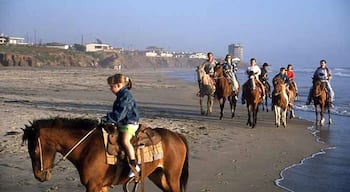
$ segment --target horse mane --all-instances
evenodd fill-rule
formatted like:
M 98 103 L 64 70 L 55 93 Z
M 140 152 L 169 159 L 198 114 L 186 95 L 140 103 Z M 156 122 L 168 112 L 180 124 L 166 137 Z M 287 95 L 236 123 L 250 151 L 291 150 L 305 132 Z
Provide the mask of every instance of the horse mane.
M 72 118 L 56 117 L 52 117 L 54 118 L 42 119 L 35 120 L 32 122 L 30 122 L 30 125 L 25 125 L 25 129 L 23 129 L 24 133 L 22 138 L 22 142 L 27 140 L 33 136 L 35 136 L 36 132 L 42 128 L 49 128 L 72 129 L 90 130 L 98 126 L 98 121 L 93 119 L 81 118 Z

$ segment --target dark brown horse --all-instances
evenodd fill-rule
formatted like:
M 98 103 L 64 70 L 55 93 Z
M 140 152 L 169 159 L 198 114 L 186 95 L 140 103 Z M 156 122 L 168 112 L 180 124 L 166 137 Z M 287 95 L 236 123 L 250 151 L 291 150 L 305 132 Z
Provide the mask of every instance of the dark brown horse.
M 257 84 L 255 77 L 254 78 L 253 74 L 249 74 L 251 78 L 249 78 L 249 79 L 243 86 L 242 100 L 246 102 L 248 113 L 248 120 L 246 124 L 251 127 L 254 128 L 256 125 L 257 121 L 258 107 L 261 100 L 261 95 L 262 93 L 261 88 L 258 87 Z
M 86 119 L 80 119 L 55 118 L 51 119 L 46 119 L 36 120 L 30 125 L 26 125 L 23 136 L 23 141 L 28 141 L 28 150 L 32 163 L 33 172 L 36 179 L 42 182 L 49 180 L 52 174 L 52 170 L 59 161 L 54 165 L 55 153 L 61 153 L 66 158 L 73 163 L 79 172 L 81 183 L 86 187 L 86 191 L 93 192 L 108 191 L 108 186 L 115 185 L 124 184 L 130 180 L 127 175 L 130 169 L 127 163 L 122 170 L 119 178 L 115 182 L 117 169 L 117 165 L 110 165 L 106 163 L 106 156 L 102 134 L 102 130 L 99 126 L 97 121 Z M 185 191 L 188 178 L 188 148 L 186 140 L 183 135 L 161 128 L 156 128 L 155 130 L 161 137 L 163 156 L 162 158 L 148 163 L 144 163 L 141 174 L 148 177 L 154 183 L 163 191 L 177 191 L 175 192 Z
M 237 91 L 233 91 L 233 89 L 229 79 L 225 76 L 223 68 L 223 65 L 220 64 L 215 67 L 216 91 L 215 93 L 216 97 L 219 101 L 220 107 L 220 120 L 223 119 L 224 107 L 226 100 L 228 100 L 230 105 L 231 113 L 231 118 L 235 117 L 235 112 L 236 108 L 238 95 L 239 91 L 239 87 Z
M 287 93 L 286 88 L 285 82 L 280 78 L 275 78 L 273 83 L 274 87 L 274 89 L 272 93 L 272 103 L 275 119 L 275 124 L 278 128 L 281 124 L 281 120 L 284 127 L 287 127 L 287 120 L 286 118 L 289 101 Z
M 265 93 L 267 94 L 271 92 L 271 88 L 268 82 L 266 81 L 268 80 L 261 80 L 262 84 L 264 85 Z M 268 103 L 269 95 L 267 95 L 266 94 L 265 99 L 262 104 L 262 109 L 264 112 L 265 108 L 267 113 L 269 111 L 268 107 Z
M 316 118 L 316 125 L 320 125 L 323 126 L 325 122 L 325 120 L 324 113 L 327 108 L 329 118 L 329 122 L 327 123 L 331 124 L 332 122 L 330 110 L 330 103 L 328 98 L 328 94 L 326 90 L 326 86 L 325 83 L 324 83 L 319 80 L 314 80 L 314 84 L 312 92 L 313 93 L 312 96 L 314 103 Z M 318 116 L 320 115 L 320 120 L 318 120 Z

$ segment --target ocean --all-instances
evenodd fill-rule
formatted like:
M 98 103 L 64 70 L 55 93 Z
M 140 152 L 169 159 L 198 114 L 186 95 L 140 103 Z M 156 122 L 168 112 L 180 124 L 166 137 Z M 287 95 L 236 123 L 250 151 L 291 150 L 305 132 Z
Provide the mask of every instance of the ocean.
M 305 128 L 312 131 L 315 136 L 315 142 L 325 142 L 331 146 L 320 151 L 308 157 L 304 157 L 301 161 L 287 167 L 280 172 L 280 178 L 276 178 L 275 183 L 277 186 L 287 191 L 302 192 L 310 192 L 314 191 L 321 192 L 341 192 L 350 191 L 350 126 L 346 124 L 350 122 L 350 67 L 336 67 L 331 69 L 333 74 L 333 78 L 331 82 L 335 95 L 334 108 L 330 109 L 333 122 L 331 125 L 328 125 L 328 115 L 326 114 L 326 122 L 323 127 L 314 125 L 311 127 Z M 315 68 L 294 69 L 296 76 L 295 80 L 298 86 L 299 94 L 299 98 L 295 103 L 295 112 L 297 117 L 310 121 L 315 122 L 315 114 L 313 105 L 305 105 L 307 95 L 312 84 L 312 76 Z M 168 76 L 192 82 L 197 82 L 195 69 L 192 70 L 183 72 L 174 72 L 168 73 Z M 247 79 L 244 70 L 240 69 L 237 74 L 238 79 L 242 85 Z M 277 74 L 279 69 L 269 69 L 269 78 L 270 84 L 274 75 Z

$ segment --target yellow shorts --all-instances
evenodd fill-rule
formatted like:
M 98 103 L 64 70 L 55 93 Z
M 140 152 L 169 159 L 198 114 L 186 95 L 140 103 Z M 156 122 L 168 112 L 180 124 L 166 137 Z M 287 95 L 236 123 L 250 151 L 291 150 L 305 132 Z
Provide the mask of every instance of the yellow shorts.
M 127 133 L 132 134 L 130 135 L 135 136 L 135 134 L 139 127 L 139 124 L 129 124 L 121 126 L 120 131 L 120 132 Z

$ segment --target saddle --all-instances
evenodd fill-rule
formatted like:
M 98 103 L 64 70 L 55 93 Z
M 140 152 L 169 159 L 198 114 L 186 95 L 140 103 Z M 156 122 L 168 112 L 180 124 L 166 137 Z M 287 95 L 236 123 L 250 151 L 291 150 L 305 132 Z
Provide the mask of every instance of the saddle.
M 141 155 L 144 155 L 144 162 L 150 162 L 162 158 L 163 153 L 162 148 L 161 137 L 154 129 L 147 127 L 140 123 L 139 128 L 133 137 L 132 136 L 131 142 L 135 149 L 136 153 L 137 159 L 141 159 Z M 117 126 L 114 124 L 103 124 L 104 139 L 106 151 L 107 161 L 108 164 L 114 164 L 118 162 L 125 161 L 127 156 L 125 151 L 121 143 L 121 135 L 118 130 Z M 140 146 L 143 146 L 142 150 L 140 150 Z

